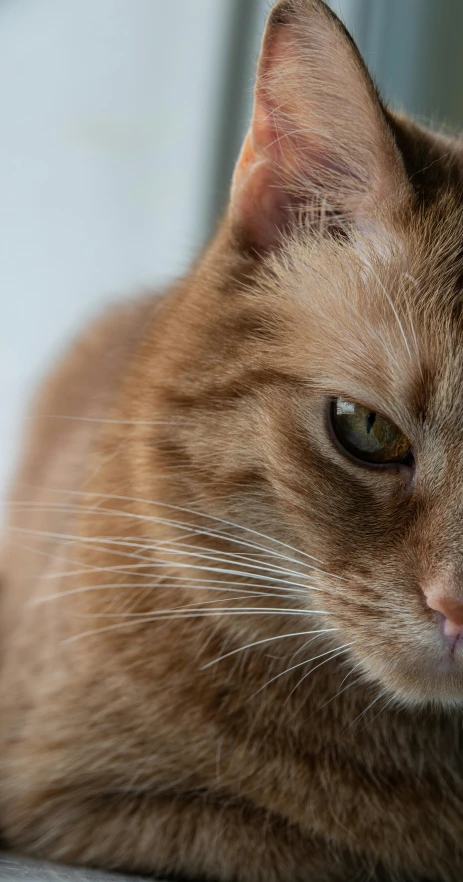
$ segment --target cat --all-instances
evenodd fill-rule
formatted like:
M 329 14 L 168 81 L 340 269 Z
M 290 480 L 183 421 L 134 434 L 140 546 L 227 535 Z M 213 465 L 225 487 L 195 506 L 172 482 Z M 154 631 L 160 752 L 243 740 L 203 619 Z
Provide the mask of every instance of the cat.
M 234 172 L 229 205 L 214 237 L 188 275 L 166 292 L 115 306 L 92 325 L 64 356 L 39 393 L 11 500 L 2 561 L 0 791 L 0 829 L 9 848 L 59 861 L 204 882 L 324 882 L 416 880 L 455 882 L 463 877 L 463 464 L 463 259 L 463 145 L 445 135 L 433 133 L 385 107 L 345 27 L 321 0 L 279 0 L 270 11 L 258 65 L 252 122 Z

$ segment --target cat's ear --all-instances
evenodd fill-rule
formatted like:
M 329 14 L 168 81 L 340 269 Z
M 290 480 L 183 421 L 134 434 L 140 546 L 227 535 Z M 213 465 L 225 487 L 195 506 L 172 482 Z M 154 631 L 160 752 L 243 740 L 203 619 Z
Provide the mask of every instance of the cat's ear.
M 376 215 L 385 201 L 403 198 L 408 186 L 402 160 L 388 125 L 374 85 L 353 42 L 342 24 L 322 0 L 280 0 L 273 8 L 266 27 L 259 59 L 252 120 L 234 174 L 230 207 L 232 223 L 238 235 L 256 250 L 269 250 L 278 241 L 281 231 L 305 215 L 327 224 L 336 223 L 338 228 L 356 226 L 364 230 L 374 227 Z

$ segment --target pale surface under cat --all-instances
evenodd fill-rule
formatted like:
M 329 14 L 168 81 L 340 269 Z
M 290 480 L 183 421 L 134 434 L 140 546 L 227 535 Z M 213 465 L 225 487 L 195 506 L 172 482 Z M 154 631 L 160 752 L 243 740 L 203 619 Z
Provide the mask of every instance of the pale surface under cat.
M 463 274 L 463 145 L 424 130 L 384 108 L 351 40 L 333 14 L 318 0 L 282 0 L 270 13 L 259 64 L 252 124 L 237 166 L 228 210 L 214 240 L 188 276 L 168 292 L 114 308 L 75 344 L 42 389 L 26 431 L 26 451 L 11 499 L 2 563 L 0 722 L 0 830 L 11 848 L 57 860 L 214 882 L 329 882 L 431 879 L 456 882 L 463 877 L 463 538 Z

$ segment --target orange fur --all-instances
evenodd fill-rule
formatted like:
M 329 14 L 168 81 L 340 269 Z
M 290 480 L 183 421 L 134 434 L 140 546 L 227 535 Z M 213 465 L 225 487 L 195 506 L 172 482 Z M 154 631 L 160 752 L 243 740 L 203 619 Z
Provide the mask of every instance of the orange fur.
M 0 704 L 0 826 L 8 845 L 35 854 L 75 863 L 225 882 L 337 882 L 345 880 L 461 880 L 463 658 L 445 653 L 422 587 L 449 571 L 460 593 L 463 558 L 461 543 L 462 353 L 461 272 L 463 153 L 460 143 L 429 132 L 383 108 L 360 59 L 341 25 L 319 0 L 279 0 L 270 15 L 259 68 L 253 123 L 235 177 L 230 206 L 215 237 L 192 271 L 165 294 L 113 309 L 88 330 L 63 359 L 41 392 L 11 502 L 2 565 Z M 331 438 L 326 414 L 327 398 L 344 394 L 388 415 L 412 441 L 418 470 L 367 468 L 345 456 Z

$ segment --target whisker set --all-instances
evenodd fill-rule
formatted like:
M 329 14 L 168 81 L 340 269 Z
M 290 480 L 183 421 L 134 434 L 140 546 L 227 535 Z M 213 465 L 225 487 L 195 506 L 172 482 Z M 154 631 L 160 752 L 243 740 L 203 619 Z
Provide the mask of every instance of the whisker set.
M 346 580 L 328 573 L 316 558 L 259 531 L 196 509 L 118 495 L 72 491 L 69 496 L 77 497 L 77 501 L 19 502 L 10 504 L 13 511 L 84 515 L 87 532 L 94 517 L 96 528 L 100 518 L 120 518 L 122 523 L 134 524 L 138 521 L 172 531 L 172 535 L 157 539 L 146 536 L 122 535 L 96 536 L 11 526 L 10 533 L 61 545 L 66 548 L 99 549 L 105 554 L 128 560 L 109 566 L 93 566 L 62 556 L 72 569 L 45 573 L 41 578 L 66 579 L 106 573 L 126 577 L 119 581 L 89 583 L 49 594 L 29 602 L 33 607 L 94 591 L 142 592 L 147 598 L 151 592 L 159 590 L 210 591 L 221 596 L 209 601 L 203 599 L 163 609 L 153 609 L 142 613 L 122 610 L 97 613 L 77 613 L 82 618 L 103 619 L 107 624 L 64 638 L 62 644 L 71 644 L 84 638 L 163 621 L 204 619 L 217 621 L 225 616 L 269 616 L 309 618 L 329 615 L 325 610 L 311 609 L 308 597 L 314 592 L 329 594 L 335 589 L 331 585 L 322 589 L 312 583 L 313 576 L 319 573 L 341 582 Z M 207 670 L 232 657 L 285 640 L 311 637 L 293 652 L 293 656 L 305 651 L 314 640 L 330 638 L 339 630 L 335 627 L 313 627 L 309 629 L 280 633 L 254 640 L 228 651 L 204 664 L 200 670 Z M 255 694 L 284 675 L 316 662 L 303 676 L 289 695 L 314 671 L 328 662 L 344 655 L 352 644 L 345 643 L 291 665 L 270 679 Z M 182 519 L 110 507 L 107 502 L 128 503 L 167 509 L 183 515 Z M 294 605 L 267 606 L 268 599 L 300 601 Z M 226 550 L 194 541 L 202 538 L 213 543 L 226 543 Z M 251 599 L 264 601 L 264 606 L 247 606 Z M 48 554 L 42 550 L 29 546 L 30 550 Z M 228 596 L 235 606 L 226 605 Z M 195 521 L 184 520 L 186 514 Z M 308 602 L 301 607 L 302 598 Z

